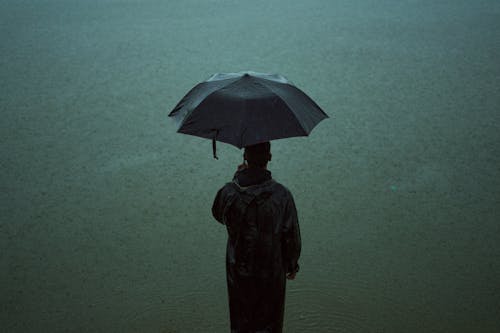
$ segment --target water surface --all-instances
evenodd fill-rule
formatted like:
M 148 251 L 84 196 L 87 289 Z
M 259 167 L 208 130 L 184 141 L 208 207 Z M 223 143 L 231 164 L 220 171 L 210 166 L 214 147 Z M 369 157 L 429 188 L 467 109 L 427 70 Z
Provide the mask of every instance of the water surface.
M 0 260 L 1 328 L 7 332 L 227 332 L 228 312 L 224 270 L 225 230 L 212 219 L 210 209 L 215 192 L 231 177 L 243 152 L 221 143 L 218 162 L 211 158 L 211 142 L 178 134 L 166 115 L 194 84 L 215 73 L 248 70 L 283 74 L 306 92 L 330 115 L 309 137 L 273 141 L 272 175 L 293 192 L 298 208 L 303 241 L 300 275 L 288 286 L 285 319 L 285 332 L 498 332 L 499 321 L 500 236 L 500 112 L 500 4 L 496 1 L 198 1 L 55 1 L 0 1 L 0 65 L 1 155 Z

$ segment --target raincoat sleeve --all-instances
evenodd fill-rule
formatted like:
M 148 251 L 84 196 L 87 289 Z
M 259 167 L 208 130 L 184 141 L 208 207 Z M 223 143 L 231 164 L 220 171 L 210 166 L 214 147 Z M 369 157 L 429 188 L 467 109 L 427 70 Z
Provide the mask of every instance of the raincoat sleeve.
M 227 215 L 229 210 L 237 198 L 237 194 L 233 189 L 232 191 L 231 183 L 228 183 L 218 191 L 214 200 L 212 207 L 212 214 L 215 219 L 222 224 L 226 225 L 227 219 Z
M 283 251 L 283 258 L 287 274 L 288 273 L 293 273 L 299 270 L 298 260 L 300 256 L 301 248 L 301 238 L 296 207 L 291 193 L 289 192 L 285 207 L 283 231 L 282 245 Z
M 223 218 L 224 208 L 224 203 L 223 196 L 224 188 L 221 188 L 217 193 L 212 206 L 212 214 L 215 219 L 219 222 L 223 224 L 224 224 Z

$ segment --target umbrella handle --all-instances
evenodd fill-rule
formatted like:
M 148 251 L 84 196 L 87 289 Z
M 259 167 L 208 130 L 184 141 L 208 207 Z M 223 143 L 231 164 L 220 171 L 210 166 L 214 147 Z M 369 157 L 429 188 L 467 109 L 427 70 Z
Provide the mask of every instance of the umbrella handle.
M 213 154 L 214 159 L 218 159 L 218 158 L 216 154 L 216 140 L 219 133 L 219 130 L 217 129 L 215 129 L 215 134 L 212 140 L 212 144 Z

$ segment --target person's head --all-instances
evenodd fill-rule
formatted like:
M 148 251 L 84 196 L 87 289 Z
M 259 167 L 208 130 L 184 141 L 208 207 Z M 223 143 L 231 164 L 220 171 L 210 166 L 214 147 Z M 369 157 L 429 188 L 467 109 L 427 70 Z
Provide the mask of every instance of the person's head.
M 244 155 L 244 159 L 248 162 L 248 166 L 251 167 L 262 168 L 266 168 L 268 161 L 270 161 L 272 157 L 270 150 L 270 142 L 265 142 L 257 144 L 248 146 L 245 147 Z

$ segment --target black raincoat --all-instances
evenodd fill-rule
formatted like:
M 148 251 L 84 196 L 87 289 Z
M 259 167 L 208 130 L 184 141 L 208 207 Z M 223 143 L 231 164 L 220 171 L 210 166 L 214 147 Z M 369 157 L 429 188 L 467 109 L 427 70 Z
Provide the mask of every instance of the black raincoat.
M 296 209 L 292 195 L 288 189 L 271 178 L 271 174 L 268 170 L 251 168 L 236 172 L 234 179 L 219 190 L 213 203 L 212 212 L 215 219 L 227 227 L 228 235 L 226 258 L 226 270 L 230 312 L 231 332 L 282 332 L 283 323 L 286 279 L 286 274 L 297 272 L 301 246 L 300 234 Z

